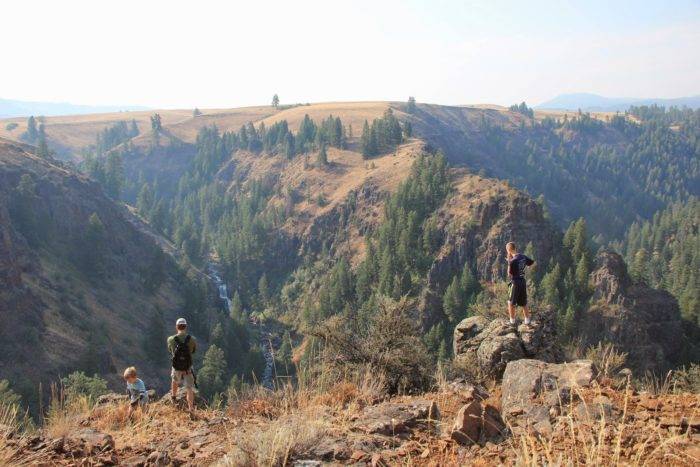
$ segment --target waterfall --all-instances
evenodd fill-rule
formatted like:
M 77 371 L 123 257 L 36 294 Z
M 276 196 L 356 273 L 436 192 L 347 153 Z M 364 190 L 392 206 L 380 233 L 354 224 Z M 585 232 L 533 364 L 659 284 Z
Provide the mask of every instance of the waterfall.
M 225 303 L 225 310 L 230 313 L 231 307 L 231 300 L 228 295 L 228 291 L 227 286 L 219 274 L 214 264 L 210 263 L 209 265 L 210 277 L 216 286 L 218 290 L 219 295 L 219 299 Z
M 273 381 L 274 377 L 273 371 L 274 367 L 274 352 L 278 345 L 278 341 L 273 343 L 273 335 L 265 329 L 261 329 L 260 338 L 260 345 L 265 361 L 265 366 L 261 380 L 262 386 L 268 389 L 274 389 Z M 227 286 L 218 271 L 218 267 L 215 263 L 211 262 L 208 264 L 209 276 L 218 290 L 218 298 L 225 303 L 225 310 L 230 313 L 231 309 L 231 299 L 229 298 Z

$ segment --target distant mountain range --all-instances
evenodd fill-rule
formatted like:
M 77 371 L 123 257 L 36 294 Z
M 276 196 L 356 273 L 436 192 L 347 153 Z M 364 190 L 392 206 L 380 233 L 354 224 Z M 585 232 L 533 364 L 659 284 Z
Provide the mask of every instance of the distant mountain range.
M 24 101 L 5 99 L 0 98 L 0 118 L 17 117 L 21 117 L 33 115 L 38 116 L 48 116 L 86 114 L 138 110 L 147 110 L 147 107 L 139 106 L 102 106 L 80 105 L 62 102 L 40 102 Z
M 661 98 L 613 98 L 587 93 L 575 93 L 573 94 L 563 94 L 540 104 L 534 107 L 540 109 L 548 109 L 575 110 L 580 109 L 584 111 L 624 111 L 633 105 L 650 105 L 655 104 L 666 107 L 674 106 L 679 107 L 684 106 L 695 109 L 700 108 L 700 95 L 694 96 L 667 99 Z

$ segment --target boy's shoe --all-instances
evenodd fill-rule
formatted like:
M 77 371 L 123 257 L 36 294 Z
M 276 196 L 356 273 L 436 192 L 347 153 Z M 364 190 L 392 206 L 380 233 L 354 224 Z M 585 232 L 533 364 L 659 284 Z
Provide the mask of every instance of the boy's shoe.
M 175 396 L 171 394 L 170 397 L 170 399 L 171 403 L 175 404 L 177 403 L 177 399 L 176 396 Z
M 510 323 L 511 325 L 515 325 L 516 323 L 515 319 L 513 318 L 509 318 Z
M 527 325 L 529 325 L 531 321 L 529 317 L 526 317 L 524 320 L 524 324 Z

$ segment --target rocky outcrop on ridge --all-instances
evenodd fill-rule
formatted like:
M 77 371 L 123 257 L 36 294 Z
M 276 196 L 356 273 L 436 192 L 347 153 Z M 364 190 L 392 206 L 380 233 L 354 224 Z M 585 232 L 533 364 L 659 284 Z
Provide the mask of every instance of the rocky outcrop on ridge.
M 466 318 L 455 327 L 453 339 L 453 351 L 456 362 L 463 361 L 465 365 L 476 364 L 483 374 L 493 377 L 500 377 L 509 362 L 525 358 L 532 358 L 548 362 L 557 362 L 562 360 L 562 353 L 556 341 L 556 331 L 553 310 L 548 309 L 533 315 L 531 324 L 511 325 L 507 319 L 499 318 L 490 320 L 483 316 L 475 316 Z
M 639 374 L 649 371 L 660 373 L 678 364 L 683 346 L 683 330 L 680 312 L 676 299 L 668 292 L 651 288 L 643 284 L 632 283 L 621 255 L 611 252 L 602 252 L 596 258 L 594 270 L 591 274 L 590 279 L 593 290 L 593 304 L 577 318 L 577 334 L 582 338 L 584 346 L 594 345 L 600 342 L 610 342 L 620 351 L 628 353 L 627 363 Z
M 546 217 L 542 206 L 526 194 L 511 187 L 507 183 L 466 173 L 462 170 L 455 170 L 454 192 L 437 212 L 438 226 L 442 234 L 442 246 L 427 274 L 427 287 L 420 299 L 421 322 L 424 329 L 428 329 L 442 318 L 442 296 L 453 277 L 461 272 L 465 265 L 469 266 L 478 280 L 489 282 L 503 281 L 506 276 L 505 244 L 510 241 L 515 241 L 523 252 L 528 247 L 537 264 L 547 265 L 557 254 L 560 233 Z

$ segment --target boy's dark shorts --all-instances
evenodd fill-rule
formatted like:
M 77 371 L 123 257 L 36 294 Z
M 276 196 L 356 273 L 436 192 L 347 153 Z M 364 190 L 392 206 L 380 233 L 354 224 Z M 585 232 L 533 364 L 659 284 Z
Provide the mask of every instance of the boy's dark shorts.
M 139 406 L 143 406 L 147 405 L 148 401 L 148 394 L 144 394 L 139 397 L 139 398 L 135 400 L 131 400 L 130 403 L 131 407 L 135 408 Z
M 509 297 L 508 302 L 513 305 L 518 306 L 527 306 L 527 289 L 525 280 L 516 280 L 511 281 L 509 288 Z

